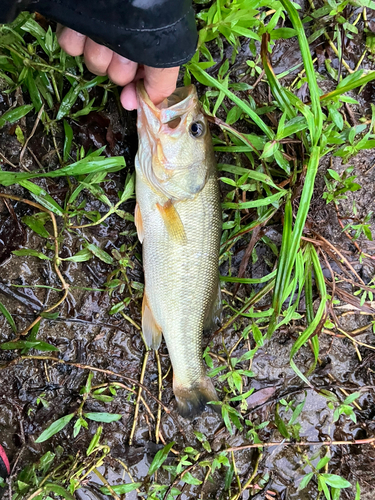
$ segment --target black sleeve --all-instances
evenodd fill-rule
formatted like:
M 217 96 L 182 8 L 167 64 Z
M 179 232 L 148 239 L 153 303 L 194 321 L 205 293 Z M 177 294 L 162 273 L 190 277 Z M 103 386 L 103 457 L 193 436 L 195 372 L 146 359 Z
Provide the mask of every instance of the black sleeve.
M 10 22 L 22 10 L 36 11 L 45 16 L 86 35 L 101 44 L 105 45 L 121 55 L 133 61 L 153 67 L 167 67 L 178 66 L 188 61 L 194 54 L 197 42 L 197 32 L 191 0 L 0 0 L 0 22 Z

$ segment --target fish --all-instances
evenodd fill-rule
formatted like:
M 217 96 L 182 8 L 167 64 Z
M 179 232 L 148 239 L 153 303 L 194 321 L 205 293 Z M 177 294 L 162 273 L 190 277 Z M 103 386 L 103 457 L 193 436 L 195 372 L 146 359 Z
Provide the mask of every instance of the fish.
M 157 107 L 151 101 L 142 83 L 137 84 L 138 107 L 137 112 L 138 150 L 135 160 L 136 180 L 136 196 L 135 223 L 142 250 L 145 284 L 142 308 L 142 329 L 145 342 L 150 349 L 158 349 L 163 334 L 173 369 L 173 389 L 180 415 L 191 419 L 202 413 L 208 402 L 219 401 L 212 381 L 206 374 L 202 356 L 202 333 L 213 328 L 220 322 L 221 298 L 219 275 L 219 253 L 222 223 L 222 219 L 216 163 L 208 123 L 201 109 L 195 86 L 180 87 Z M 220 405 L 209 405 L 213 410 L 220 412 Z

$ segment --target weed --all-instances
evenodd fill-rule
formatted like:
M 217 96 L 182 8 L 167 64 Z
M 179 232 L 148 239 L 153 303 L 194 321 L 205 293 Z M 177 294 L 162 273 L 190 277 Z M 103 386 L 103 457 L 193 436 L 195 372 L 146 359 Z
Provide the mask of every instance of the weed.
M 114 385 L 110 386 L 111 395 L 106 395 L 102 394 L 107 390 L 107 387 L 94 390 L 92 388 L 92 379 L 93 375 L 91 372 L 87 379 L 85 386 L 81 389 L 80 393 L 82 397 L 82 401 L 76 411 L 65 416 L 55 421 L 49 426 L 42 433 L 36 440 L 37 443 L 41 443 L 49 439 L 67 426 L 74 417 L 77 418 L 73 430 L 73 437 L 75 438 L 79 433 L 82 427 L 86 429 L 88 428 L 88 424 L 87 420 L 98 422 L 110 423 L 121 419 L 122 415 L 103 412 L 91 412 L 83 411 L 83 408 L 86 402 L 89 397 L 104 402 L 112 401 L 117 392 Z

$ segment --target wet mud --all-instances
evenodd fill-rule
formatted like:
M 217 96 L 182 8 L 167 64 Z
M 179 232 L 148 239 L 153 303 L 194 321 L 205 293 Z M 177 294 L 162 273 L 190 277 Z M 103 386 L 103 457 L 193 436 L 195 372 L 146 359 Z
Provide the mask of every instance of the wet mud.
M 119 461 L 124 462 L 135 481 L 144 481 L 155 453 L 164 446 L 156 441 L 154 426 L 159 404 L 148 394 L 143 393 L 148 409 L 141 403 L 134 436 L 129 444 L 134 417 L 136 395 L 128 390 L 138 388 L 127 379 L 139 380 L 146 351 L 137 326 L 141 323 L 141 293 L 123 309 L 123 314 L 109 315 L 110 308 L 124 298 L 124 292 L 105 290 L 105 283 L 114 268 L 95 257 L 84 263 L 64 262 L 60 269 L 70 288 L 68 297 L 58 309 L 58 317 L 42 319 L 37 338 L 57 347 L 60 352 L 42 353 L 32 350 L 22 358 L 20 351 L 0 350 L 0 443 L 7 451 L 16 473 L 30 463 L 37 462 L 46 451 L 63 447 L 63 456 L 84 454 L 98 426 L 94 421 L 73 438 L 73 421 L 44 444 L 36 444 L 36 438 L 54 421 L 77 410 L 82 401 L 80 392 L 92 367 L 94 387 L 117 382 L 116 396 L 108 402 L 88 397 L 83 411 L 122 414 L 120 421 L 103 424 L 102 441 L 111 449 L 100 471 L 112 485 L 129 481 Z M 275 423 L 275 409 L 281 400 L 293 398 L 296 405 L 307 398 L 299 419 L 301 441 L 331 440 L 348 442 L 373 436 L 375 431 L 375 352 L 362 344 L 355 349 L 349 338 L 320 334 L 320 364 L 309 378 L 315 388 L 329 390 L 336 394 L 360 392 L 355 411 L 357 423 L 343 417 L 333 424 L 333 411 L 327 407 L 327 401 L 298 378 L 289 363 L 289 352 L 300 331 L 300 323 L 296 320 L 279 330 L 256 355 L 251 366 L 255 377 L 244 379 L 243 391 L 256 390 L 247 400 L 246 416 L 255 425 L 270 421 L 270 425 L 259 431 L 259 438 L 267 443 L 283 440 Z M 44 249 L 45 241 L 29 229 L 21 219 L 35 210 L 21 202 L 0 200 L 0 301 L 13 316 L 18 332 L 22 332 L 41 312 L 61 298 L 60 284 L 50 261 L 13 255 L 12 251 L 22 248 Z M 245 491 L 241 498 L 315 500 L 319 497 L 314 481 L 303 492 L 297 491 L 301 478 L 310 470 L 301 458 L 302 452 L 296 447 L 274 447 L 262 450 L 248 449 L 236 453 L 237 473 L 243 482 L 250 477 L 258 461 L 254 484 L 259 486 Z M 137 143 L 134 114 L 121 111 L 115 99 L 110 97 L 105 110 L 71 123 L 77 144 L 86 149 L 104 147 L 106 156 L 125 155 L 127 169 L 123 172 L 110 174 L 110 181 L 103 186 L 106 196 L 115 203 L 127 172 L 132 172 Z M 163 377 L 162 401 L 171 413 L 162 412 L 160 431 L 165 444 L 174 440 L 177 450 L 190 446 L 202 450 L 193 431 L 204 433 L 214 452 L 248 443 L 245 432 L 236 432 L 231 436 L 219 418 L 209 410 L 193 422 L 182 419 L 176 411 L 168 353 L 164 341 L 159 351 Z M 333 168 L 340 173 L 346 168 L 338 157 L 322 160 L 307 224 L 311 234 L 318 233 L 343 253 L 366 285 L 374 276 L 375 260 L 365 259 L 360 263 L 355 245 L 343 234 L 333 206 L 322 200 L 326 168 Z M 69 257 L 81 249 L 82 233 L 90 241 L 110 254 L 124 245 L 131 249 L 131 265 L 126 272 L 130 282 L 143 283 L 143 276 L 134 224 L 113 214 L 101 225 L 62 234 L 60 257 Z M 375 447 L 348 445 L 331 447 L 330 471 L 362 486 L 361 500 L 373 500 L 375 484 Z M 350 161 L 362 189 L 340 202 L 341 216 L 350 213 L 355 200 L 359 220 L 375 208 L 375 153 L 370 149 Z M 24 157 L 23 166 L 31 170 L 39 168 L 37 161 L 47 170 L 57 167 L 58 162 L 52 141 L 39 125 Z M 336 311 L 342 329 L 350 333 L 368 325 L 355 339 L 375 347 L 371 314 L 362 314 L 343 299 Z M 249 347 L 245 341 L 238 342 L 247 323 L 244 318 L 218 334 L 207 334 L 203 341 L 215 355 L 223 356 L 223 342 L 228 351 L 234 347 L 233 356 L 240 357 Z M 213 499 L 226 498 L 224 468 L 215 471 L 213 483 L 205 482 L 204 486 L 182 485 L 182 500 L 197 498 Z M 273 253 L 260 240 L 245 269 L 244 278 L 257 278 L 269 273 L 275 261 Z M 301 61 L 295 40 L 277 43 L 272 59 L 277 74 Z M 10 126 L 0 130 L 0 152 L 17 167 L 21 148 Z M 92 472 L 76 495 L 79 500 L 108 498 L 98 490 L 99 479 Z M 37 181 L 62 205 L 69 186 L 63 178 Z M 150 352 L 143 385 L 157 397 L 158 373 L 156 355 Z M 236 277 L 250 239 L 249 234 L 234 246 L 230 271 Z M 263 230 L 277 246 L 281 243 L 282 221 L 278 217 Z M 12 341 L 16 336 L 4 316 L 0 314 L 0 343 Z M 353 287 L 339 263 L 331 262 L 332 268 L 342 279 L 338 287 L 352 295 Z M 297 366 L 310 367 L 313 361 L 313 354 L 306 348 L 297 353 Z M 375 96 L 374 84 L 368 84 L 361 95 L 361 104 L 367 109 Z M 87 209 L 105 213 L 107 208 L 86 191 Z M 356 62 L 360 54 L 353 40 L 347 43 L 344 56 Z M 268 89 L 260 82 L 253 96 L 259 102 L 268 102 Z M 259 289 L 241 284 L 236 295 L 242 300 Z M 375 247 L 373 242 L 360 238 L 361 249 L 373 255 Z M 27 198 L 27 193 L 20 187 L 3 189 L 9 194 Z M 12 105 L 12 95 L 0 101 L 2 112 Z M 25 135 L 30 133 L 34 122 L 28 117 L 24 123 Z M 168 483 L 170 479 L 167 472 L 159 471 L 158 481 Z M 133 200 L 120 208 L 133 214 L 134 205 Z M 354 499 L 353 493 L 342 490 L 342 499 Z M 56 135 L 58 146 L 62 146 L 63 134 L 60 129 Z M 233 294 L 236 285 L 226 283 L 224 289 Z M 271 300 L 267 296 L 259 306 L 268 308 Z M 228 274 L 229 262 L 221 266 L 221 274 Z M 136 491 L 125 495 L 128 500 L 137 498 Z M 375 225 L 373 215 L 369 221 L 374 235 Z M 309 456 L 321 448 L 308 447 Z M 354 108 L 358 120 L 364 111 Z M 230 316 L 229 308 L 224 308 L 224 319 Z M 203 482 L 204 477 L 201 470 L 196 476 Z M 327 266 L 323 272 L 330 279 L 330 272 Z M 320 50 L 330 50 L 322 41 Z M 333 67 L 339 61 L 331 54 Z M 315 466 L 320 459 L 318 454 L 313 461 Z M 36 355 L 50 356 L 37 360 Z

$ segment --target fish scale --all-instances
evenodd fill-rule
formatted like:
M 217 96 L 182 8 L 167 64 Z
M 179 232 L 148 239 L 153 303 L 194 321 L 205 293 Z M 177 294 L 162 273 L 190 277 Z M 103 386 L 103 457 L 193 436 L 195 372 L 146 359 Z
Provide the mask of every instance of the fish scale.
M 201 411 L 207 401 L 218 399 L 211 380 L 206 376 L 202 358 L 202 335 L 205 324 L 210 320 L 207 316 L 213 308 L 219 292 L 218 260 L 221 229 L 222 225 L 219 192 L 211 140 L 209 135 L 204 144 L 205 152 L 203 159 L 206 164 L 202 166 L 207 171 L 206 182 L 202 189 L 190 199 L 174 200 L 172 209 L 177 212 L 187 239 L 183 243 L 172 236 L 161 213 L 155 207 L 166 205 L 168 198 L 149 183 L 143 173 L 142 161 L 149 161 L 142 156 L 142 152 L 149 149 L 140 147 L 136 161 L 137 180 L 136 185 L 136 196 L 142 222 L 143 262 L 145 277 L 145 291 L 148 306 L 156 323 L 163 333 L 172 363 L 174 376 L 174 389 L 180 413 L 186 416 L 193 416 Z

